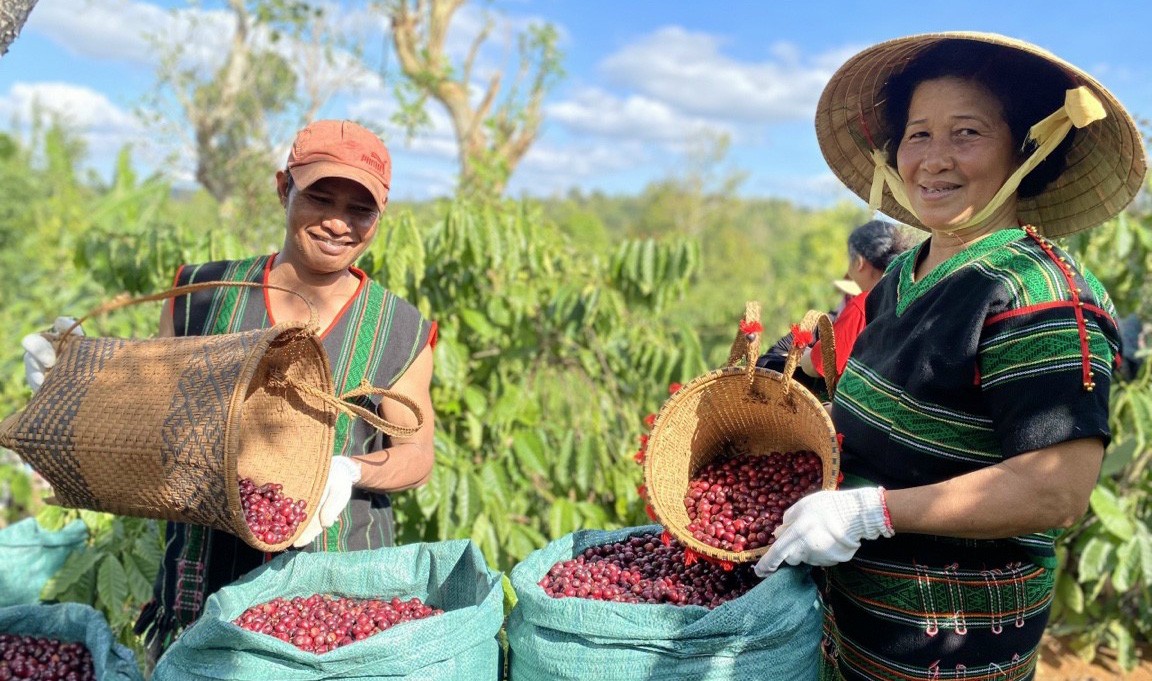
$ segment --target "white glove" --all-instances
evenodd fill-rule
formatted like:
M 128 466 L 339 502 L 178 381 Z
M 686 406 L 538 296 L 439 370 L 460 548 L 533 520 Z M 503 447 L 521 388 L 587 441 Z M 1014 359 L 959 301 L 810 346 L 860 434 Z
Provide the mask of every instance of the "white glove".
M 807 564 L 821 566 L 830 566 L 850 560 L 859 548 L 863 539 L 875 539 L 880 536 L 891 537 L 895 534 L 887 515 L 883 487 L 820 491 L 804 497 L 787 509 L 774 533 L 776 540 L 756 564 L 754 570 L 758 576 L 764 577 L 774 572 L 785 562 L 791 565 Z
M 34 394 L 42 387 L 46 371 L 55 365 L 57 358 L 53 342 L 59 335 L 71 329 L 71 335 L 84 336 L 84 330 L 79 326 L 72 328 L 76 321 L 73 317 L 61 317 L 56 318 L 52 332 L 29 334 L 23 338 L 21 344 L 25 352 L 23 356 L 26 381 Z
M 294 547 L 301 548 L 310 544 L 325 529 L 331 526 L 349 502 L 354 484 L 361 479 L 361 467 L 359 462 L 347 456 L 332 456 L 327 483 L 320 500 L 316 514 L 312 514 L 310 521 L 302 533 L 293 543 Z

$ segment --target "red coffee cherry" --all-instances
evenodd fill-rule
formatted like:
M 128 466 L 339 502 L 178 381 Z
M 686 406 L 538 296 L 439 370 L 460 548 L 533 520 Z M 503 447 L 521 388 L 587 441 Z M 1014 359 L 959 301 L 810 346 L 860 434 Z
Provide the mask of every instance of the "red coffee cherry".
M 444 610 L 428 607 L 418 597 L 404 601 L 396 597 L 389 600 L 375 599 L 360 599 L 318 594 L 306 597 L 279 598 L 247 608 L 233 623 L 248 630 L 273 636 L 308 652 L 320 654 L 371 636 L 398 624 L 442 614 Z

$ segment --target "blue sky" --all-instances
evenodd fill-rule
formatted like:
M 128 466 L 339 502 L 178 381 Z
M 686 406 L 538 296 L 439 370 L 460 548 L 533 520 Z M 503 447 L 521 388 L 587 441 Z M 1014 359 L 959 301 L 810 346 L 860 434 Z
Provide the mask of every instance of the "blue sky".
M 871 43 L 908 34 L 946 30 L 989 30 L 1033 42 L 1090 71 L 1139 118 L 1152 119 L 1152 2 L 1096 0 L 1072 15 L 1073 3 L 1027 0 L 972 1 L 959 3 L 759 0 L 722 2 L 631 0 L 498 0 L 468 4 L 458 15 L 449 41 L 455 54 L 462 54 L 487 12 L 497 20 L 497 28 L 478 62 L 478 74 L 509 64 L 509 36 L 531 21 L 549 21 L 559 29 L 567 76 L 548 97 L 543 133 L 512 179 L 511 194 L 553 195 L 574 187 L 616 194 L 639 192 L 648 182 L 685 175 L 713 139 L 725 134 L 732 147 L 714 174 L 745 173 L 742 194 L 785 198 L 807 205 L 824 205 L 848 195 L 827 170 L 816 143 L 811 121 L 818 96 L 829 76 L 847 57 Z M 107 175 L 116 151 L 129 142 L 142 170 L 163 167 L 176 181 L 189 182 L 191 166 L 178 138 L 145 126 L 135 114 L 155 80 L 157 53 L 146 35 L 196 45 L 202 62 L 209 65 L 229 35 L 219 1 L 207 0 L 194 5 L 173 0 L 40 0 L 23 31 L 0 62 L 0 130 L 22 134 L 34 104 L 64 113 L 89 143 L 91 167 Z M 334 3 L 332 14 L 367 38 L 370 71 L 345 79 L 321 115 L 379 121 L 394 155 L 393 196 L 414 200 L 448 193 L 455 179 L 455 148 L 446 117 L 433 105 L 434 128 L 411 142 L 385 124 L 396 103 L 378 74 L 396 59 L 382 49 L 390 40 L 385 22 L 365 17 L 363 3 Z M 174 151 L 176 162 L 160 161 Z

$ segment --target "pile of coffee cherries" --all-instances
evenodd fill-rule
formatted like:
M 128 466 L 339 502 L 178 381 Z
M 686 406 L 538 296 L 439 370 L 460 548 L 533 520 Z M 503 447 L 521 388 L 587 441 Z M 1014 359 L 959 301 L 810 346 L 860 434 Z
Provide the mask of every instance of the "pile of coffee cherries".
M 419 620 L 441 614 L 444 610 L 428 607 L 417 597 L 404 601 L 399 598 L 389 600 L 357 599 L 339 596 L 317 594 L 305 597 L 280 598 L 248 608 L 232 622 L 248 630 L 273 636 L 289 643 L 304 651 L 321 654 L 366 638 L 401 623 Z
M 21 680 L 82 681 L 94 681 L 96 677 L 90 652 L 84 644 L 60 641 L 56 639 L 8 634 L 0 634 L 0 681 Z
M 710 546 L 736 552 L 751 550 L 769 545 L 774 541 L 773 531 L 779 524 L 785 510 L 803 496 L 820 489 L 822 485 L 822 461 L 815 452 L 803 450 L 794 452 L 774 452 L 762 455 L 740 455 L 712 462 L 700 469 L 691 479 L 684 501 L 691 522 L 686 528 L 695 539 Z
M 295 500 L 282 494 L 282 485 L 277 483 L 268 483 L 258 486 L 249 478 L 239 478 L 239 487 L 241 500 L 246 522 L 254 534 L 267 544 L 277 544 L 292 536 L 299 525 L 306 517 L 307 500 Z
M 557 598 L 572 597 L 624 603 L 694 605 L 712 608 L 743 595 L 761 581 L 753 573 L 751 564 L 731 566 L 730 570 L 704 560 L 698 560 L 690 565 L 685 562 L 685 547 L 673 538 L 665 545 L 658 534 L 642 533 L 619 542 L 588 548 L 575 558 L 555 564 L 539 583 L 548 595 Z

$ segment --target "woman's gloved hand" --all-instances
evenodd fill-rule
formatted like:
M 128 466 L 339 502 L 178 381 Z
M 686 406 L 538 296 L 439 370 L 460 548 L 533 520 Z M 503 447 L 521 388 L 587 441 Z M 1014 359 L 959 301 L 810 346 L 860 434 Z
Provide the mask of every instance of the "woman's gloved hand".
M 359 462 L 347 456 L 332 456 L 327 481 L 316 512 L 312 515 L 308 525 L 298 538 L 293 543 L 293 547 L 300 548 L 308 545 L 327 528 L 333 524 L 349 502 L 354 484 L 361 479 L 361 467 Z
M 887 511 L 884 490 L 881 486 L 855 489 L 819 491 L 804 497 L 787 509 L 774 533 L 776 540 L 756 564 L 754 570 L 758 576 L 764 577 L 776 571 L 782 563 L 829 566 L 850 560 L 861 545 L 861 540 L 893 536 L 894 532 Z
M 75 324 L 75 318 L 62 316 L 56 319 L 51 332 L 29 334 L 23 338 L 21 344 L 24 350 L 23 356 L 26 381 L 33 393 L 37 392 L 42 386 L 46 372 L 55 365 L 57 358 L 56 351 L 53 343 L 60 334 L 70 331 L 71 335 L 84 336 L 83 328 Z

